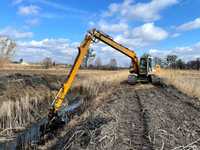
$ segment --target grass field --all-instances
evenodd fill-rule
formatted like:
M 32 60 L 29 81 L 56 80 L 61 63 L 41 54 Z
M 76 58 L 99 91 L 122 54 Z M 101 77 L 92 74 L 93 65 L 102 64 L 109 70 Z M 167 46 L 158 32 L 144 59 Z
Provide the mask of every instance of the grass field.
M 181 91 L 191 96 L 194 96 L 200 98 L 200 71 L 192 70 L 174 70 L 162 69 L 160 72 L 159 76 L 164 77 L 166 82 L 166 83 L 174 85 L 177 88 Z

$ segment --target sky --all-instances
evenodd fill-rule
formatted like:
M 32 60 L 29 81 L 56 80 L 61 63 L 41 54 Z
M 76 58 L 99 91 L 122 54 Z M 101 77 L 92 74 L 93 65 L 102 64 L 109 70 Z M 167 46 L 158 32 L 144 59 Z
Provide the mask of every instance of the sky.
M 77 48 L 89 29 L 95 28 L 102 31 L 111 36 L 114 40 L 135 51 L 139 57 L 144 53 L 149 53 L 154 56 L 164 57 L 169 54 L 175 54 L 180 58 L 186 61 L 200 57 L 200 0 L 95 0 L 66 0 L 68 1 L 60 0 L 0 0 L 0 36 L 7 36 L 16 41 L 17 47 L 14 56 L 15 61 L 22 58 L 27 62 L 36 62 L 41 61 L 46 57 L 50 57 L 58 63 L 72 63 L 74 60 L 78 51 Z M 91 45 L 95 52 L 97 57 L 101 59 L 104 64 L 108 63 L 110 59 L 115 58 L 119 65 L 126 66 L 130 63 L 129 58 L 107 46 L 100 42 Z

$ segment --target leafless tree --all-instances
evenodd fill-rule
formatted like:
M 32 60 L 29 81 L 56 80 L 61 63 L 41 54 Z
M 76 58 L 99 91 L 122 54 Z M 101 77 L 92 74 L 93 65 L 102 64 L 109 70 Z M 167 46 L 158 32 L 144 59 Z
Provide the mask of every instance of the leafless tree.
M 162 59 L 159 57 L 154 57 L 154 62 L 157 66 L 158 65 L 162 66 Z
M 0 36 L 0 65 L 1 67 L 10 61 L 10 60 L 14 53 L 16 46 L 16 45 L 15 41 L 12 40 L 7 37 Z
M 93 49 L 89 48 L 88 51 L 88 52 L 84 58 L 84 62 L 83 65 L 86 69 L 88 66 L 88 64 L 90 60 L 95 58 L 96 55 L 95 54 Z
M 110 69 L 117 69 L 117 62 L 115 58 L 114 58 L 112 59 L 111 59 L 108 65 Z
M 101 68 L 102 64 L 100 57 L 97 57 L 95 61 L 95 67 L 99 68 L 100 66 Z
M 168 67 L 173 68 L 175 68 L 176 64 L 176 61 L 178 57 L 175 55 L 167 55 L 166 59 Z
M 49 57 L 48 57 L 44 58 L 44 60 L 42 62 L 43 65 L 45 69 L 47 69 L 53 66 L 53 62 L 51 58 Z

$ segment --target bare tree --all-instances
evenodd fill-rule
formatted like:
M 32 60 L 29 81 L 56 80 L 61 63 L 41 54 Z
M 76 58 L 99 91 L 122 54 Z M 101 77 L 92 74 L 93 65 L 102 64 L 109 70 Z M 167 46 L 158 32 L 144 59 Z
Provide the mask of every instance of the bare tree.
M 162 66 L 162 59 L 159 57 L 154 57 L 154 61 L 155 65 L 159 65 Z
M 110 69 L 117 69 L 117 62 L 115 58 L 114 58 L 112 59 L 111 59 L 108 65 Z
M 42 62 L 43 65 L 45 69 L 47 69 L 53 66 L 53 62 L 51 58 L 49 57 L 48 57 L 44 58 L 44 60 Z
M 99 68 L 100 66 L 101 68 L 102 64 L 100 57 L 98 57 L 97 59 L 96 57 L 95 63 L 95 67 Z
M 16 46 L 16 45 L 15 41 L 12 40 L 7 37 L 0 37 L 0 65 L 1 67 L 5 64 L 9 62 L 14 53 Z
M 87 54 L 86 55 L 84 59 L 84 67 L 88 68 L 86 67 L 88 67 L 88 62 L 89 64 L 90 59 L 94 59 L 96 55 L 95 54 L 93 49 L 89 49 Z
M 176 55 L 167 55 L 166 59 L 168 67 L 173 68 L 175 68 L 177 57 Z

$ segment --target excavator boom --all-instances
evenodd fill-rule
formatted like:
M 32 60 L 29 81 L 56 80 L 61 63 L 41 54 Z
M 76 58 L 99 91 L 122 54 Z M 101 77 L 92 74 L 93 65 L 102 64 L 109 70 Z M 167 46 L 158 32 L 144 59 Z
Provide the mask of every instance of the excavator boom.
M 134 51 L 127 48 L 113 40 L 111 37 L 102 32 L 95 29 L 92 30 L 88 32 L 93 36 L 94 36 L 94 38 L 99 40 L 107 45 L 111 46 L 111 47 L 127 56 L 130 58 L 131 58 L 133 67 L 134 69 L 134 73 L 137 74 L 139 73 L 138 63 L 138 59 L 135 52 Z

